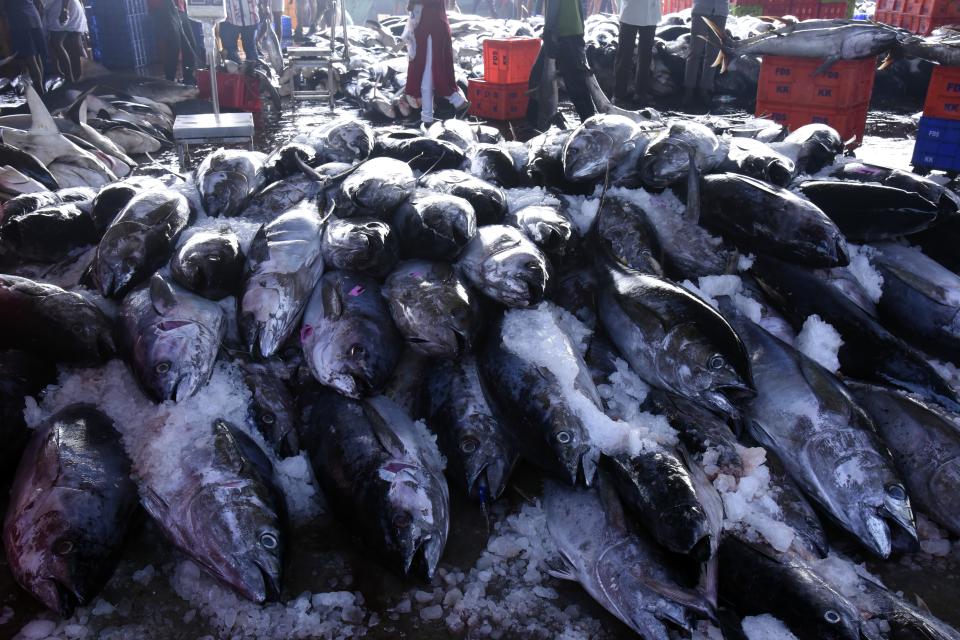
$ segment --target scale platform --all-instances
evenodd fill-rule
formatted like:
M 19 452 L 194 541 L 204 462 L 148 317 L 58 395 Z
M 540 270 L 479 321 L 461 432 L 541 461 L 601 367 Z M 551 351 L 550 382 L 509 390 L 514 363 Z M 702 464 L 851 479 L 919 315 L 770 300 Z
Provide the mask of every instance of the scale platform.
M 252 151 L 253 147 L 254 127 L 253 115 L 249 113 L 223 113 L 218 116 L 214 114 L 181 115 L 176 117 L 173 128 L 173 135 L 182 168 L 189 162 L 189 145 L 194 144 L 224 143 L 231 144 L 247 144 Z

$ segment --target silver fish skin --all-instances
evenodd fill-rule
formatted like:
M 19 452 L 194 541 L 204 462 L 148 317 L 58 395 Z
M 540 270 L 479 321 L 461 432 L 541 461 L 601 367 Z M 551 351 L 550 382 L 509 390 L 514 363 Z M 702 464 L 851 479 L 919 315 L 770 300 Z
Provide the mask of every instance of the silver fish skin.
M 712 617 L 712 608 L 700 592 L 681 586 L 672 574 L 666 560 L 655 545 L 628 531 L 622 509 L 614 492 L 601 481 L 599 488 L 573 488 L 548 479 L 545 484 L 544 501 L 548 531 L 559 548 L 565 567 L 554 576 L 577 581 L 600 604 L 642 637 L 651 640 L 668 640 L 670 627 L 676 626 L 690 630 L 696 617 Z
M 197 169 L 196 179 L 206 213 L 211 216 L 237 216 L 242 210 L 251 196 L 265 185 L 264 163 L 267 157 L 264 153 L 241 150 L 228 150 L 220 148 L 206 156 Z
M 255 236 L 248 253 L 243 286 L 243 293 L 238 302 L 239 321 L 242 337 L 248 350 L 252 353 L 268 357 L 274 354 L 295 331 L 310 295 L 323 273 L 324 263 L 322 256 L 322 223 L 314 207 L 308 203 L 302 203 L 261 228 Z
M 92 405 L 74 404 L 56 413 L 35 431 L 22 458 L 14 481 L 3 531 L 3 540 L 11 572 L 21 586 L 51 610 L 64 617 L 69 617 L 76 607 L 91 603 L 115 569 L 130 522 L 137 505 L 137 489 L 130 477 L 130 463 L 111 420 Z
M 96 250 L 93 266 L 94 279 L 101 293 L 107 298 L 120 298 L 148 277 L 170 258 L 180 234 L 189 224 L 191 217 L 189 202 L 185 196 L 168 188 L 141 192 L 133 196 L 107 228 Z
M 759 443 L 775 452 L 789 475 L 811 499 L 874 554 L 886 559 L 892 551 L 894 532 L 901 532 L 913 540 L 917 538 L 910 498 L 889 454 L 879 438 L 869 417 L 835 376 L 815 362 L 770 334 L 737 311 L 727 299 L 722 298 L 721 309 L 737 330 L 747 347 L 755 376 L 757 395 L 748 404 L 745 411 L 749 432 Z
M 169 400 L 180 401 L 192 396 L 209 381 L 226 327 L 223 309 L 214 302 L 192 293 L 157 274 L 149 282 L 131 292 L 123 301 L 117 325 L 118 341 L 141 386 L 147 394 L 157 402 Z
M 550 276 L 550 266 L 541 251 L 517 229 L 504 225 L 491 225 L 478 228 L 476 234 L 463 251 L 457 264 L 458 270 L 468 282 L 486 296 L 509 307 L 527 307 L 535 305 L 542 301 Z

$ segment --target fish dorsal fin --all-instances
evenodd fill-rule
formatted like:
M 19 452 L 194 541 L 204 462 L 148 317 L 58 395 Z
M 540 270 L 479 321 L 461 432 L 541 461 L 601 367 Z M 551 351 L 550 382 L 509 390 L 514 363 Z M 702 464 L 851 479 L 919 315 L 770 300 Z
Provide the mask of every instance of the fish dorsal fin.
M 32 123 L 30 132 L 34 134 L 46 134 L 50 135 L 59 133 L 58 127 L 52 116 L 40 97 L 32 86 L 28 85 L 26 90 L 27 96 L 27 100 L 31 116 Z
M 605 472 L 598 471 L 596 477 L 596 485 L 606 518 L 608 525 L 619 533 L 625 534 L 629 531 L 623 506 L 612 482 Z
M 326 319 L 337 320 L 342 316 L 343 310 L 343 304 L 341 295 L 335 284 L 328 280 L 324 279 L 321 283 L 321 294 L 323 302 L 324 316 Z
M 378 441 L 392 456 L 399 458 L 408 458 L 409 454 L 402 440 L 386 422 L 374 404 L 369 402 L 364 402 L 364 412 Z
M 95 85 L 80 93 L 77 97 L 63 112 L 66 117 L 75 123 L 83 125 L 87 123 L 87 97 L 99 87 Z
M 171 284 L 164 279 L 161 275 L 155 274 L 152 278 L 150 284 L 150 296 L 153 307 L 161 316 L 166 315 L 177 305 L 176 294 Z

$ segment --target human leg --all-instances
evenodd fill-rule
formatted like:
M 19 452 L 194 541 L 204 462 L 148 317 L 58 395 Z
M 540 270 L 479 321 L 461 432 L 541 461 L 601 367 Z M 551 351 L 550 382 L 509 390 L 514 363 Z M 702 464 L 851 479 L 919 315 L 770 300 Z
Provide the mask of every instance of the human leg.
M 240 62 L 238 47 L 239 28 L 229 22 L 225 21 L 219 24 L 219 31 L 220 39 L 223 49 L 225 58 L 239 64 Z
M 66 32 L 66 36 L 64 40 L 64 47 L 69 59 L 71 71 L 71 80 L 75 82 L 79 81 L 81 74 L 81 60 L 84 52 L 82 38 L 82 34 L 78 32 Z
M 71 72 L 69 59 L 63 44 L 66 32 L 60 31 L 50 31 L 49 44 L 50 59 L 55 71 L 68 80 L 71 78 Z
M 432 36 L 428 36 L 426 41 L 425 62 L 425 66 L 421 83 L 421 121 L 428 124 L 433 122 L 434 116 L 433 87 L 433 75 L 432 71 L 433 61 L 433 47 Z
M 246 61 L 259 61 L 260 57 L 256 42 L 256 32 L 259 25 L 247 25 L 239 29 L 244 51 Z
M 714 88 L 714 81 L 716 73 L 716 69 L 712 66 L 718 55 L 720 49 L 711 32 L 711 38 L 708 42 L 704 42 L 705 46 L 701 72 L 700 87 L 701 92 L 706 96 L 711 96 Z M 722 33 L 725 26 L 726 16 L 706 16 Z M 703 27 L 707 28 L 706 22 Z
M 596 108 L 590 95 L 586 80 L 587 75 L 590 71 L 587 65 L 585 55 L 585 44 L 582 36 L 569 36 L 560 38 L 556 57 L 557 71 L 564 81 L 567 93 L 577 112 L 582 122 L 596 114 Z
M 618 44 L 615 62 L 615 82 L 613 94 L 613 99 L 617 101 L 624 100 L 628 95 L 629 80 L 633 63 L 635 42 L 639 27 L 622 22 L 620 22 Z
M 636 85 L 635 94 L 638 100 L 642 102 L 646 101 L 649 97 L 651 80 L 651 69 L 653 49 L 655 40 L 656 25 L 639 27 L 638 60 L 636 72 Z M 639 106 L 646 106 L 642 104 Z

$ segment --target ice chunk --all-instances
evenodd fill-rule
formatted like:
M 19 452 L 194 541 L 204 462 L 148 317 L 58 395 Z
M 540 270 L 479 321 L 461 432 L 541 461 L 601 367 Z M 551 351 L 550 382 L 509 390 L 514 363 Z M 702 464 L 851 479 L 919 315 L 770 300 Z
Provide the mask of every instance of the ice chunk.
M 783 622 L 769 614 L 747 617 L 742 620 L 742 629 L 748 640 L 797 640 L 796 636 L 785 626 Z
M 132 580 L 140 584 L 146 585 L 152 580 L 156 572 L 152 565 L 148 565 L 137 571 L 132 574 Z
M 839 369 L 838 350 L 843 344 L 840 334 L 834 327 L 823 320 L 817 315 L 811 315 L 805 321 L 797 339 L 797 348 L 803 353 L 830 371 L 836 373 Z
M 55 630 L 57 625 L 53 622 L 48 620 L 35 620 L 26 624 L 20 631 L 19 637 L 26 639 L 39 639 L 48 637 Z
M 443 608 L 439 605 L 433 605 L 420 610 L 420 617 L 424 620 L 439 620 L 443 615 Z
M 874 303 L 878 303 L 882 295 L 883 277 L 872 265 L 870 258 L 876 250 L 867 245 L 848 244 L 850 259 L 850 263 L 847 268 L 861 285 Z

